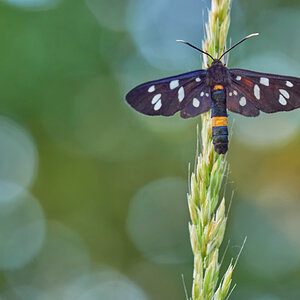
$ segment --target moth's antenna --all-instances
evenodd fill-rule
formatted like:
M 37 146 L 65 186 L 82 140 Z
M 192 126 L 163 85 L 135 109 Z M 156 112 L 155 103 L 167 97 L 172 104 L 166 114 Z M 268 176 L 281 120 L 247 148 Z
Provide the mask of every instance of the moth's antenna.
M 214 58 L 208 53 L 189 43 L 182 40 L 177 40 L 175 41 L 183 43 L 201 52 L 205 54 L 214 60 Z
M 260 33 L 255 33 L 251 34 L 247 36 L 233 46 L 226 51 L 220 56 L 219 60 L 226 54 L 234 48 L 249 38 L 256 36 L 260 35 L 258 34 Z

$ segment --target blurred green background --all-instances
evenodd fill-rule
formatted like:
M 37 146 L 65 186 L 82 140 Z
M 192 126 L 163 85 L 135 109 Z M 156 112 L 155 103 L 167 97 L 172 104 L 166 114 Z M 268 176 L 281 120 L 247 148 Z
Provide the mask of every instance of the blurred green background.
M 199 119 L 183 120 L 177 116 L 170 118 L 153 118 L 140 115 L 123 102 L 125 93 L 139 83 L 200 68 L 201 60 L 197 52 L 176 43 L 175 39 L 184 39 L 200 46 L 210 0 L 2 0 L 0 4 L 0 204 L 0 299 L 43 300 L 55 299 L 70 300 L 116 299 L 135 300 L 185 299 L 181 273 L 190 292 L 192 278 L 192 257 L 188 236 L 188 212 L 186 200 L 188 162 L 194 163 L 196 145 L 196 125 Z M 235 190 L 229 217 L 228 229 L 223 248 L 230 242 L 223 266 L 237 255 L 245 236 L 249 237 L 233 277 L 237 286 L 231 300 L 300 300 L 300 134 L 300 110 L 250 119 L 230 113 L 231 137 L 229 156 L 230 172 L 224 189 L 228 204 Z M 229 66 L 252 69 L 258 71 L 300 76 L 299 48 L 300 4 L 299 0 L 233 0 L 230 36 L 232 43 L 253 32 L 260 32 L 260 36 L 248 41 L 231 52 Z

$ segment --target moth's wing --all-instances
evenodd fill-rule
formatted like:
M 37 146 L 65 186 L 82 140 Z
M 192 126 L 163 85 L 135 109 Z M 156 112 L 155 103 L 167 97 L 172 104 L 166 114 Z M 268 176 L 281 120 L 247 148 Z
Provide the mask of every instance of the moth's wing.
M 194 117 L 205 112 L 206 112 L 211 109 L 211 100 L 210 89 L 207 85 L 203 85 L 196 89 L 192 92 L 191 97 L 192 100 L 187 103 L 185 107 L 181 110 L 180 114 L 182 118 L 189 118 Z
M 228 69 L 231 76 L 232 83 L 230 86 L 233 91 L 236 90 L 245 97 L 247 101 L 251 102 L 257 109 L 267 113 L 272 113 L 282 111 L 289 111 L 300 107 L 300 78 L 288 76 L 275 75 L 275 74 L 262 73 L 241 69 Z
M 149 116 L 157 115 L 170 116 L 183 109 L 191 102 L 201 94 L 201 89 L 205 86 L 207 70 L 198 70 L 158 80 L 148 82 L 140 85 L 131 90 L 126 96 L 126 100 L 130 106 L 139 112 Z M 197 108 L 198 114 L 204 112 L 208 105 L 199 99 L 200 105 L 194 109 L 196 110 Z M 193 110 L 191 113 L 196 114 Z
M 227 107 L 230 111 L 241 114 L 248 117 L 254 117 L 259 115 L 259 109 L 255 107 L 255 106 L 249 99 L 243 91 L 239 86 L 233 83 L 232 85 L 227 87 L 226 90 L 227 95 L 226 97 Z

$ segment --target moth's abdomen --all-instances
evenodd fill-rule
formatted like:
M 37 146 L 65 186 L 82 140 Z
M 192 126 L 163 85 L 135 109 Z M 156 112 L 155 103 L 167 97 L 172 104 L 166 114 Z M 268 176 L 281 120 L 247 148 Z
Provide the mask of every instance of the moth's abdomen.
M 227 125 L 228 125 L 227 121 L 227 117 L 213 117 L 212 120 L 212 134 L 214 147 L 215 151 L 219 154 L 225 154 L 228 150 L 228 130 Z
M 227 117 L 226 100 L 226 94 L 225 90 L 222 85 L 215 85 L 211 93 L 212 101 L 211 118 L 212 116 L 212 135 L 213 139 L 214 149 L 218 154 L 225 154 L 228 150 L 228 127 L 227 129 L 228 123 Z

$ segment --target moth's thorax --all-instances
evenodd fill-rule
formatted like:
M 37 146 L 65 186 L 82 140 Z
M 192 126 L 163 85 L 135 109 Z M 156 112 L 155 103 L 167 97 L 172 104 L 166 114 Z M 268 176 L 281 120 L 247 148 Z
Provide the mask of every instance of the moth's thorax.
M 220 84 L 224 86 L 226 86 L 231 83 L 231 78 L 229 74 L 228 70 L 221 61 L 215 60 L 212 64 L 207 70 L 207 85 L 211 86 L 212 87 L 215 85 Z

